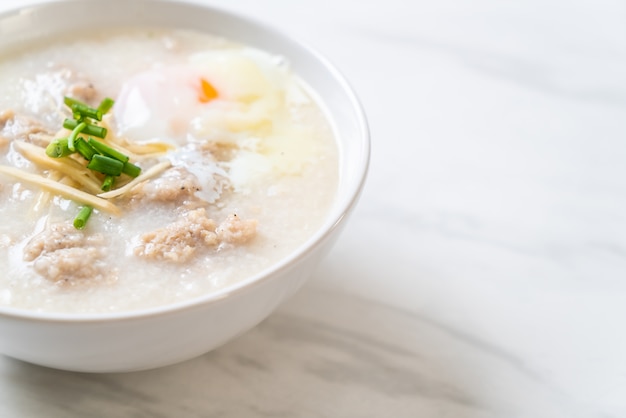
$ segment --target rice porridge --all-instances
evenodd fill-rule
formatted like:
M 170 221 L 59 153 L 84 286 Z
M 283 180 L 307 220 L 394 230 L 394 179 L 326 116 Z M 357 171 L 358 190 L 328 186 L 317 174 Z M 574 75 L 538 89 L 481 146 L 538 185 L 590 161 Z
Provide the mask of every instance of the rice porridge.
M 281 57 L 206 34 L 158 29 L 134 29 L 63 37 L 19 51 L 6 52 L 0 61 L 0 219 L 0 305 L 38 311 L 96 313 L 134 310 L 177 302 L 211 293 L 262 271 L 287 256 L 315 232 L 323 222 L 335 196 L 338 179 L 338 152 L 333 130 L 314 94 Z

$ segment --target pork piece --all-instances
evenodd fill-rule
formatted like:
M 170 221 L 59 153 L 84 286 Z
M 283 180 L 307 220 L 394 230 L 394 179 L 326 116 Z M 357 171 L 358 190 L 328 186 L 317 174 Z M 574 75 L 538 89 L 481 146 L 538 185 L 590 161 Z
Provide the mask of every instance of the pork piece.
M 6 123 L 14 117 L 14 111 L 10 109 L 6 109 L 8 110 L 1 111 L 0 114 L 0 147 L 4 146 L 5 145 L 10 142 L 10 139 L 2 132 Z
M 98 265 L 97 261 L 101 254 L 99 250 L 93 247 L 86 248 L 67 248 L 44 254 L 35 260 L 34 264 L 34 268 L 37 273 L 49 280 L 56 282 L 72 283 L 78 280 L 99 279 L 103 278 L 103 271 L 102 266 Z
M 92 106 L 97 105 L 98 93 L 85 75 L 67 66 L 54 64 L 30 77 L 26 77 L 20 80 L 19 85 L 20 91 L 23 98 L 21 104 L 28 114 L 35 116 L 48 126 L 53 127 L 59 126 L 64 118 L 71 115 L 71 110 L 64 105 L 63 96 L 71 96 Z
M 78 80 L 70 85 L 67 90 L 67 95 L 77 99 L 83 102 L 91 104 L 95 104 L 95 100 L 99 94 L 91 82 L 84 80 Z
M 154 180 L 142 183 L 133 189 L 133 198 L 141 200 L 147 199 L 148 200 L 162 202 L 180 202 L 193 199 L 195 192 L 200 190 L 200 185 L 196 177 L 185 169 L 180 167 L 175 167 L 167 170 L 159 177 Z
M 166 260 L 173 262 L 181 263 L 186 261 L 192 257 L 198 247 L 217 245 L 218 241 L 215 231 L 216 225 L 212 219 L 208 218 L 204 208 L 200 208 L 185 213 L 179 220 L 167 226 L 143 235 L 141 238 L 141 244 L 135 248 L 134 253 L 138 256 L 150 259 Z
M 75 229 L 71 223 L 57 223 L 51 225 L 28 242 L 24 249 L 24 260 L 33 262 L 35 271 L 47 279 L 53 281 L 73 282 L 77 280 L 94 279 L 100 279 L 104 277 L 104 264 L 101 259 L 103 239 L 102 235 L 86 235 L 81 231 Z
M 98 98 L 98 92 L 93 84 L 84 74 L 66 66 L 56 65 L 51 71 L 39 73 L 29 84 L 27 81 L 25 87 L 32 92 L 38 92 L 41 94 L 47 94 L 51 97 L 57 99 L 63 96 L 69 96 L 91 105 L 95 105 Z
M 235 143 L 230 143 L 226 140 L 222 141 L 208 140 L 201 143 L 201 149 L 206 152 L 210 153 L 216 161 L 231 161 L 234 157 L 239 148 Z
M 146 200 L 164 203 L 188 204 L 192 202 L 197 203 L 204 202 L 213 204 L 230 185 L 226 176 L 212 170 L 209 162 L 205 165 L 196 165 L 189 169 L 179 166 L 175 166 L 167 170 L 159 177 L 153 180 L 139 184 L 132 190 L 132 199 L 140 202 Z M 202 181 L 198 179 L 197 175 L 201 175 Z
M 253 238 L 256 234 L 256 228 L 258 223 L 256 219 L 245 220 L 241 219 L 237 214 L 231 214 L 222 222 L 219 225 L 216 229 L 216 233 L 220 242 L 224 242 L 232 244 L 242 244 L 247 242 Z
M 134 249 L 135 255 L 149 259 L 154 259 L 180 263 L 187 261 L 194 255 L 197 249 L 204 247 L 214 247 L 222 243 L 231 244 L 242 244 L 252 239 L 256 234 L 257 220 L 243 220 L 234 213 L 217 226 L 214 220 L 207 217 L 205 208 L 198 208 L 187 212 L 177 221 L 167 226 L 143 235 L 141 239 L 141 244 Z
M 7 109 L 0 112 L 0 126 L 4 127 L 8 121 L 14 118 L 15 114 L 15 112 L 11 109 Z
M 4 110 L 0 115 L 0 145 L 3 139 L 7 141 L 18 139 L 43 147 L 47 146 L 55 133 L 45 127 L 38 121 L 27 116 L 16 114 L 11 110 Z

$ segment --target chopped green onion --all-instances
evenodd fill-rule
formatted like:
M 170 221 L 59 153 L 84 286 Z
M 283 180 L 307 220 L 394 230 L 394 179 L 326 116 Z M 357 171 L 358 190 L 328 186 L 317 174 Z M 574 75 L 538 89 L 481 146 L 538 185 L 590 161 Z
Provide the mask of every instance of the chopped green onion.
M 76 229 L 84 229 L 85 226 L 92 212 L 93 208 L 90 206 L 83 206 L 76 217 L 75 218 L 73 224 Z
M 141 172 L 141 168 L 129 162 L 125 162 L 123 167 L 122 172 L 126 174 L 131 177 L 138 177 Z
M 95 154 L 87 166 L 89 169 L 100 172 L 104 174 L 115 176 L 119 176 L 121 174 L 125 164 L 113 158 L 97 154 Z
M 77 105 L 88 106 L 87 104 L 78 100 L 68 96 L 64 96 L 64 104 L 71 108 L 73 105 Z
M 88 143 L 91 146 L 100 153 L 102 154 L 118 160 L 125 163 L 129 160 L 129 157 L 122 153 L 114 149 L 103 143 L 92 138 L 89 138 Z
M 78 137 L 75 141 L 74 145 L 78 153 L 82 155 L 86 160 L 91 160 L 94 154 L 99 153 L 81 137 Z
M 107 130 L 106 128 L 90 124 L 86 124 L 86 126 L 83 130 L 82 133 L 89 135 L 95 136 L 100 138 L 104 138 L 107 134 Z M 79 122 L 75 120 L 69 119 L 65 119 L 63 123 L 63 127 L 67 129 L 72 130 L 77 127 L 81 123 L 85 122 Z
M 45 152 L 50 158 L 58 158 L 67 156 L 76 151 L 88 161 L 87 168 L 105 175 L 101 188 L 105 192 L 111 190 L 115 181 L 115 177 L 123 172 L 133 177 L 137 177 L 141 173 L 141 168 L 128 162 L 129 157 L 105 144 L 90 137 L 88 141 L 80 134 L 102 138 L 107 136 L 107 129 L 97 125 L 97 121 L 101 121 L 104 114 L 108 112 L 115 103 L 111 98 L 105 98 L 96 109 L 78 100 L 65 96 L 63 101 L 72 111 L 74 119 L 64 119 L 63 128 L 73 131 L 67 138 L 56 139 L 47 146 Z M 76 229 L 84 229 L 94 207 L 86 205 L 82 207 L 72 223 Z
M 64 98 L 64 102 L 72 111 L 74 119 L 78 122 L 82 122 L 84 119 L 84 117 L 90 117 L 95 118 L 93 117 L 97 115 L 95 113 L 97 110 L 90 107 L 86 104 L 80 101 L 70 97 L 66 96 Z M 85 112 L 81 111 L 85 109 L 89 109 Z M 93 116 L 89 115 L 93 114 Z
M 112 187 L 115 180 L 115 177 L 110 175 L 107 175 L 104 180 L 102 184 L 101 189 L 104 191 L 110 191 Z
M 87 117 L 100 121 L 102 120 L 102 111 L 98 110 L 83 104 L 77 104 L 72 104 L 71 107 L 75 120 L 80 118 Z M 80 115 L 79 118 L 76 117 L 77 114 Z
M 69 155 L 73 153 L 73 151 L 69 149 L 68 144 L 68 138 L 63 138 L 54 141 L 49 144 L 46 148 L 46 153 L 49 157 L 56 158 L 64 157 Z
M 106 98 L 102 100 L 102 101 L 98 107 L 98 109 L 103 115 L 107 113 L 112 107 L 114 104 L 114 100 L 110 98 L 106 97 Z
M 68 147 L 72 152 L 76 151 L 74 144 L 75 141 L 78 135 L 84 130 L 87 125 L 85 122 L 81 122 L 74 128 L 72 132 L 68 138 Z

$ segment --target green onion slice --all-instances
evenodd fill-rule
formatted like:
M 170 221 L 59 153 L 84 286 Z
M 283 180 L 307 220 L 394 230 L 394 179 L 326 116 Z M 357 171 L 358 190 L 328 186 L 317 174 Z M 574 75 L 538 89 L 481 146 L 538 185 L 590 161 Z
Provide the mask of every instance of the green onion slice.
M 90 161 L 94 155 L 99 153 L 85 141 L 85 139 L 81 137 L 78 137 L 75 142 L 74 145 L 79 154 L 81 154 L 86 160 Z
M 100 138 L 104 138 L 107 134 L 107 130 L 106 128 L 90 124 L 86 124 L 86 126 L 82 132 L 86 135 L 90 135 L 95 136 Z M 63 127 L 67 129 L 72 130 L 76 128 L 80 123 L 86 123 L 84 122 L 79 122 L 75 120 L 71 119 L 65 119 L 63 123 Z
M 77 105 L 88 106 L 87 104 L 78 100 L 68 96 L 64 96 L 64 104 L 71 108 L 73 105 Z
M 123 167 L 122 172 L 133 178 L 139 176 L 141 172 L 141 168 L 129 162 L 125 162 Z
M 95 154 L 87 166 L 89 169 L 113 176 L 119 176 L 122 172 L 125 164 L 120 161 L 103 155 Z
M 76 217 L 75 218 L 73 224 L 76 229 L 84 229 L 89 218 L 93 210 L 94 209 L 90 206 L 83 206 Z
M 68 138 L 62 138 L 52 142 L 47 146 L 45 151 L 48 156 L 54 158 L 59 158 L 67 156 L 73 153 L 73 151 L 69 149 L 68 142 Z
M 94 119 L 98 121 L 102 121 L 102 111 L 98 110 L 83 104 L 72 104 L 71 108 L 75 119 L 79 119 L 75 116 L 79 115 L 79 118 L 90 117 L 88 118 Z
M 112 187 L 115 180 L 115 177 L 110 175 L 107 175 L 104 180 L 102 184 L 101 189 L 106 192 L 106 191 L 110 191 Z
M 113 99 L 106 97 L 106 98 L 102 100 L 102 101 L 98 107 L 98 109 L 103 115 L 107 113 L 112 107 L 115 103 Z
M 102 154 L 118 160 L 125 163 L 129 160 L 129 157 L 124 154 L 105 144 L 90 137 L 87 143 L 100 153 Z
M 68 147 L 72 152 L 76 151 L 74 144 L 75 141 L 78 135 L 84 130 L 87 125 L 85 122 L 81 122 L 74 128 L 72 132 L 68 138 Z

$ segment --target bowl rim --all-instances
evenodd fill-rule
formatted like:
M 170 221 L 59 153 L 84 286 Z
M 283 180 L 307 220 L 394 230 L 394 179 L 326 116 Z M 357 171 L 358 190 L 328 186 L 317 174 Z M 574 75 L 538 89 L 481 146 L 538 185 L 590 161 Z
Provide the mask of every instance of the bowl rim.
M 151 307 L 113 312 L 87 313 L 49 312 L 3 306 L 0 306 L 0 317 L 39 322 L 76 323 L 92 323 L 137 320 L 194 309 L 201 305 L 218 303 L 259 286 L 292 267 L 298 260 L 321 245 L 332 235 L 359 200 L 368 174 L 371 156 L 371 136 L 364 109 L 353 88 L 341 71 L 323 55 L 310 45 L 270 24 L 236 11 L 229 10 L 221 7 L 191 0 L 150 0 L 150 4 L 178 5 L 201 8 L 205 12 L 222 14 L 247 25 L 253 26 L 256 30 L 287 38 L 289 42 L 321 64 L 339 86 L 349 102 L 357 124 L 361 157 L 356 163 L 358 182 L 351 187 L 348 199 L 337 196 L 324 222 L 315 233 L 286 256 L 257 273 L 218 290 L 184 300 Z M 76 3 L 84 3 L 84 0 L 56 0 L 49 2 L 35 1 L 0 12 L 0 22 L 18 14 L 28 11 L 51 9 L 61 4 Z M 146 2 L 146 0 L 128 0 L 123 3 Z

